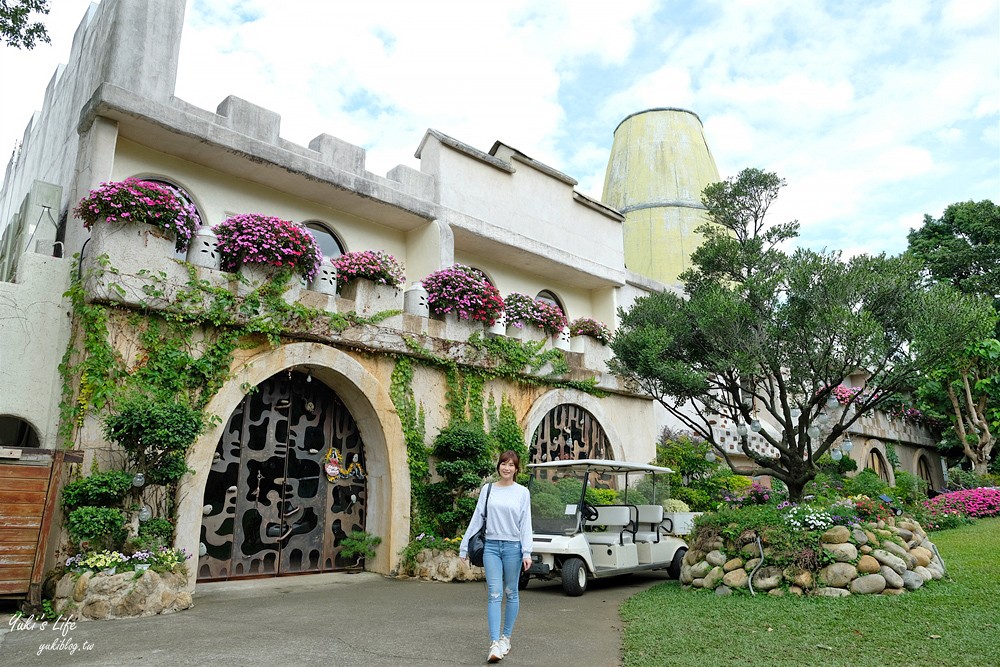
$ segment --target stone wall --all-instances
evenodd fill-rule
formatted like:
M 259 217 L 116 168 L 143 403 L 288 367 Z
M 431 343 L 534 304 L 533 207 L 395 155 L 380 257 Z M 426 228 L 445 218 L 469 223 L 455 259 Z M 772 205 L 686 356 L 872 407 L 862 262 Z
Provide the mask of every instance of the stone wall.
M 778 596 L 786 594 L 838 597 L 869 594 L 896 595 L 919 589 L 926 581 L 943 579 L 946 569 L 934 545 L 916 521 L 891 519 L 852 527 L 834 526 L 822 534 L 821 545 L 827 564 L 815 570 L 767 564 L 770 548 L 765 546 L 763 562 L 759 556 L 760 548 L 755 540 L 738 545 L 717 540 L 707 545 L 707 550 L 692 549 L 686 554 L 680 576 L 681 585 L 690 588 L 714 590 L 717 595 L 730 595 L 737 590 Z
M 184 590 L 187 583 L 187 576 L 182 568 L 174 571 L 160 574 L 150 569 L 140 573 L 131 571 L 109 575 L 89 571 L 79 575 L 70 571 L 62 576 L 56 584 L 53 602 L 53 608 L 56 613 L 70 615 L 83 620 L 96 620 L 142 616 L 147 616 L 184 610 L 193 605 L 191 593 Z

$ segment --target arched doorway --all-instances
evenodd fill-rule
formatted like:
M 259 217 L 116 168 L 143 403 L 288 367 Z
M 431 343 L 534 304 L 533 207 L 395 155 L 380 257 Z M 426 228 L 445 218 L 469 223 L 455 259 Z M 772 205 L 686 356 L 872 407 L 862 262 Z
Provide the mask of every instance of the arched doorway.
M 928 490 L 933 490 L 935 486 L 929 462 L 926 455 L 921 455 L 917 460 L 917 476 L 926 483 Z
M 890 484 L 889 472 L 889 468 L 887 463 L 881 452 L 873 447 L 868 454 L 865 467 L 874 471 L 884 483 Z
M 244 398 L 233 412 L 218 443 L 205 487 L 198 580 L 206 580 L 326 571 L 354 563 L 338 561 L 341 540 L 353 530 L 365 530 L 367 491 L 366 466 L 363 441 L 354 419 L 335 392 L 308 373 L 286 370 L 270 377 Z
M 533 436 L 529 452 L 531 462 L 535 463 L 559 460 L 596 459 L 611 458 L 611 448 L 609 440 L 602 426 L 592 414 L 581 406 L 570 403 L 563 403 L 549 410 L 542 419 Z

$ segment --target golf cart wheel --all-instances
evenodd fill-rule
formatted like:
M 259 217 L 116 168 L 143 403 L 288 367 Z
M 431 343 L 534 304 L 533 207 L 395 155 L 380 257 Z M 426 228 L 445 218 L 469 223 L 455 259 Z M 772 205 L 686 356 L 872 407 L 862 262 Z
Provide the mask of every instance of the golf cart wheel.
M 587 585 L 587 574 L 584 562 L 579 558 L 568 558 L 563 564 L 561 569 L 562 577 L 562 586 L 565 593 L 570 596 L 580 596 L 585 592 Z
M 528 585 L 530 578 L 530 573 L 526 571 L 522 571 L 519 576 L 518 586 L 518 590 L 524 590 Z
M 668 575 L 673 579 L 679 580 L 684 557 L 688 551 L 687 548 L 681 547 L 675 553 L 672 559 L 671 564 L 667 569 Z

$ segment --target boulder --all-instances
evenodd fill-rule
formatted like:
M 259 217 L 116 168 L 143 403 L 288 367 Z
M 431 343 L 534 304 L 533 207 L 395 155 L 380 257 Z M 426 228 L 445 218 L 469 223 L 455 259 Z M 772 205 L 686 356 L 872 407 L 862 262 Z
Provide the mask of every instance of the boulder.
M 768 595 L 774 597 L 781 597 L 785 596 L 786 592 L 781 588 L 774 588 L 768 591 Z
M 913 533 L 911 530 L 904 528 L 900 526 L 896 526 L 894 530 L 895 534 L 901 538 L 905 543 L 913 539 Z
M 821 546 L 826 553 L 830 554 L 833 559 L 839 562 L 852 562 L 856 560 L 858 556 L 857 548 L 849 542 L 845 542 L 839 543 L 822 543 Z
M 881 566 L 879 574 L 885 579 L 887 587 L 902 589 L 904 585 L 903 577 L 889 566 L 885 565 Z
M 833 587 L 840 588 L 845 587 L 859 575 L 854 565 L 847 563 L 835 563 L 821 569 L 819 575 L 819 581 L 829 587 Z
M 920 546 L 918 546 L 911 549 L 910 552 L 916 559 L 919 566 L 923 566 L 925 567 L 929 565 L 933 557 L 932 552 L 925 548 Z
M 924 580 L 920 575 L 913 571 L 907 570 L 902 575 L 905 589 L 912 591 L 919 589 L 924 584 Z
M 684 559 L 684 563 L 689 565 L 693 565 L 700 561 L 704 559 L 705 553 L 699 550 L 695 549 L 690 549 L 685 555 Z
M 861 529 L 856 527 L 851 530 L 851 537 L 853 540 L 859 547 L 868 544 L 868 537 L 866 533 Z
M 812 572 L 808 570 L 793 566 L 789 566 L 783 572 L 784 579 L 794 587 L 805 589 L 811 589 L 814 584 L 814 577 Z
M 793 585 L 788 587 L 788 593 L 791 595 L 795 595 L 800 596 L 804 595 L 805 591 L 798 586 Z
M 858 561 L 856 566 L 859 574 L 872 574 L 879 573 L 881 565 L 875 558 L 869 555 L 862 555 Z
M 716 566 L 703 578 L 703 587 L 709 589 L 714 589 L 722 582 L 725 572 L 722 567 Z
M 780 586 L 782 579 L 782 569 L 777 566 L 765 566 L 758 570 L 752 577 L 752 582 L 754 590 L 761 591 L 770 591 Z
M 705 555 L 705 560 L 713 566 L 720 566 L 724 565 L 727 559 L 724 553 L 719 550 L 714 550 Z
M 744 566 L 743 566 L 746 571 L 751 572 L 761 563 L 761 558 L 752 558 L 747 560 Z
M 883 549 L 875 549 L 871 555 L 882 564 L 890 567 L 900 575 L 908 569 L 906 563 L 900 558 Z
M 933 578 L 931 573 L 928 568 L 919 565 L 912 569 L 917 574 L 923 578 L 925 582 L 929 581 Z
M 864 595 L 881 593 L 886 587 L 886 580 L 879 574 L 868 574 L 851 581 L 850 588 L 852 594 Z
M 744 567 L 744 561 L 739 558 L 734 558 L 727 561 L 723 566 L 724 572 L 729 572 Z
M 728 596 L 732 595 L 732 589 L 724 585 L 715 588 L 715 594 L 718 596 Z
M 746 571 L 741 568 L 727 573 L 724 575 L 723 580 L 724 585 L 732 589 L 742 589 L 747 587 L 748 581 L 748 576 Z
M 690 572 L 692 579 L 697 579 L 705 577 L 712 569 L 712 565 L 706 561 L 700 561 L 693 565 Z
M 683 585 L 687 585 L 691 584 L 694 578 L 691 574 L 692 566 L 685 562 L 682 566 L 680 571 L 679 580 Z
M 880 595 L 888 596 L 897 595 L 901 595 L 905 593 L 905 589 L 901 588 L 887 588 L 882 591 Z
M 850 595 L 850 591 L 842 588 L 830 587 L 818 588 L 814 593 L 814 595 L 825 597 L 845 597 Z
M 704 588 L 704 584 L 705 580 L 704 578 L 697 578 L 692 581 L 691 586 L 694 588 Z
M 821 542 L 832 544 L 846 543 L 850 539 L 851 531 L 845 526 L 833 526 L 822 534 L 821 538 Z

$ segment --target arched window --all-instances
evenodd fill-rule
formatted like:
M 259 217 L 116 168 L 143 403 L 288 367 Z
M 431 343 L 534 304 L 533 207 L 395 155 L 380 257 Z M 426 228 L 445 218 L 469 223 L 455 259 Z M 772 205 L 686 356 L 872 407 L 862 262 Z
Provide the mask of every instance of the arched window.
M 934 489 L 934 485 L 929 464 L 926 456 L 919 456 L 917 463 L 917 474 L 927 485 L 927 489 Z
M 559 298 L 550 290 L 542 290 L 536 295 L 535 300 L 557 307 L 565 314 L 566 310 Z
M 32 425 L 28 422 L 17 417 L 5 415 L 0 417 L 0 446 L 22 448 L 37 448 L 40 446 L 38 436 Z
M 184 188 L 170 181 L 160 178 L 145 178 L 144 180 L 157 184 L 166 188 L 179 198 L 183 204 L 196 219 L 195 229 L 199 228 L 207 224 L 193 200 Z M 177 251 L 174 258 L 181 259 L 186 259 L 186 252 Z
M 337 235 L 324 224 L 317 222 L 307 222 L 303 225 L 312 232 L 325 258 L 334 258 L 343 255 L 346 250 L 343 244 Z
M 469 269 L 476 275 L 486 282 L 496 288 L 496 286 L 492 279 L 482 270 L 476 267 L 469 266 Z
M 887 484 L 890 482 L 889 475 L 889 470 L 886 462 L 881 453 L 877 449 L 873 448 L 868 455 L 866 463 L 866 467 L 876 472 L 881 480 Z

